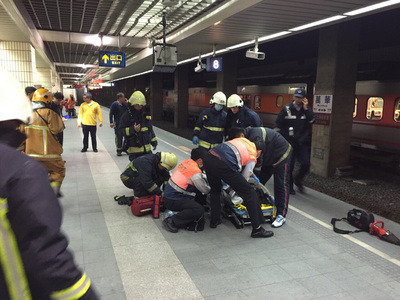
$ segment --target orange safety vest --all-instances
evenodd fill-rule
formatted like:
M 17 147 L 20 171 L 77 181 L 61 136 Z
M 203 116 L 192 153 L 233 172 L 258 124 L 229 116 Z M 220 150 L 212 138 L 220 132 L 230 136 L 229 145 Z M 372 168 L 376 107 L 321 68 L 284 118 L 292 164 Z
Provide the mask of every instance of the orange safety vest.
M 187 191 L 186 190 L 189 184 L 192 185 L 194 184 L 188 182 L 190 178 L 194 175 L 198 173 L 202 173 L 196 162 L 191 159 L 188 159 L 181 162 L 173 173 L 169 181 L 169 184 L 176 190 L 183 193 Z
M 239 171 L 241 171 L 241 167 L 246 165 L 249 161 L 257 161 L 257 151 L 256 147 L 254 143 L 245 138 L 236 138 L 232 140 L 231 140 L 226 143 L 234 152 L 237 158 L 239 166 Z

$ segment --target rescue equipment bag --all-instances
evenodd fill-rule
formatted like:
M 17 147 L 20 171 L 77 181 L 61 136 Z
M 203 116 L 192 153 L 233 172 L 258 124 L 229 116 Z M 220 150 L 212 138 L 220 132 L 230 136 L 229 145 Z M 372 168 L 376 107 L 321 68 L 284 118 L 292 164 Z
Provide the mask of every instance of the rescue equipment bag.
M 341 234 L 347 234 L 365 231 L 369 231 L 370 229 L 370 225 L 375 222 L 374 221 L 374 215 L 366 211 L 361 210 L 354 208 L 347 213 L 347 217 L 341 218 L 342 219 L 333 218 L 331 219 L 331 223 L 333 226 L 333 230 L 338 233 Z M 350 224 L 355 227 L 359 229 L 359 230 L 352 231 L 339 229 L 335 226 L 336 221 L 342 221 L 340 220 L 345 220 Z
M 150 195 L 148 196 L 142 197 L 134 199 L 130 207 L 131 207 L 132 214 L 136 216 L 140 216 L 148 214 L 152 212 L 153 212 L 153 217 L 155 218 L 159 218 L 160 207 L 161 207 L 163 203 L 162 198 L 156 195 Z

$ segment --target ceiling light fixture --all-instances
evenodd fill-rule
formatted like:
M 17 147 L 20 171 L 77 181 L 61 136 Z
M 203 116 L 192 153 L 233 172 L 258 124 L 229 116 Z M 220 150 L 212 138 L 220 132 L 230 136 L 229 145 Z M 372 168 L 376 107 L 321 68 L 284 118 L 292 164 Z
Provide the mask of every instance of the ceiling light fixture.
M 336 16 L 335 16 L 320 20 L 315 22 L 309 23 L 304 25 L 289 29 L 289 31 L 298 31 L 309 28 L 332 22 L 342 19 L 347 17 L 348 16 L 338 15 Z
M 280 32 L 273 34 L 265 36 L 260 37 L 258 40 L 260 42 L 272 39 L 278 37 L 286 35 L 292 33 L 289 31 L 284 31 Z
M 385 7 L 393 5 L 398 4 L 400 3 L 400 0 L 391 0 L 387 1 L 379 3 L 362 8 L 345 13 L 344 14 L 344 15 L 349 16 L 353 16 L 371 11 L 379 9 Z

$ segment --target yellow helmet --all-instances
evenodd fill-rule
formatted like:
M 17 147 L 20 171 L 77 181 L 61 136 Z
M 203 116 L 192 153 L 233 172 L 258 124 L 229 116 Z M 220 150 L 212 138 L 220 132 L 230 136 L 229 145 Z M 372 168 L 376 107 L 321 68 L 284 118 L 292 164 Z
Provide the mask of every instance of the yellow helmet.
M 32 101 L 36 101 L 43 102 L 47 104 L 51 102 L 53 99 L 53 94 L 46 89 L 42 88 L 35 90 L 32 100 Z
M 131 96 L 129 99 L 129 103 L 133 106 L 134 105 L 139 105 L 143 106 L 146 105 L 146 101 L 145 97 L 142 92 L 138 91 L 135 91 Z
M 177 164 L 178 161 L 176 156 L 174 153 L 168 152 L 161 152 L 161 159 L 160 164 L 169 171 L 175 168 Z

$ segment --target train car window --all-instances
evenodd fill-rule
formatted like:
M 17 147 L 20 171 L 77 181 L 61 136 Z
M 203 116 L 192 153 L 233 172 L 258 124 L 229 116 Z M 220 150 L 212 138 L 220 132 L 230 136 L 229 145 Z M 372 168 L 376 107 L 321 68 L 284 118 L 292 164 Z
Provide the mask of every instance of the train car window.
M 276 106 L 278 107 L 282 107 L 283 105 L 283 101 L 284 99 L 282 95 L 278 95 L 276 98 Z
M 368 120 L 381 120 L 383 116 L 383 105 L 384 101 L 383 98 L 379 97 L 370 97 L 367 102 L 367 106 L 366 117 Z
M 261 97 L 259 96 L 255 96 L 254 99 L 254 109 L 256 110 L 260 110 L 261 106 Z
M 354 119 L 357 115 L 357 106 L 358 100 L 356 97 L 354 103 L 353 117 Z
M 395 102 L 394 111 L 394 121 L 399 122 L 400 122 L 400 97 L 398 97 L 397 99 L 396 97 L 394 104 Z

